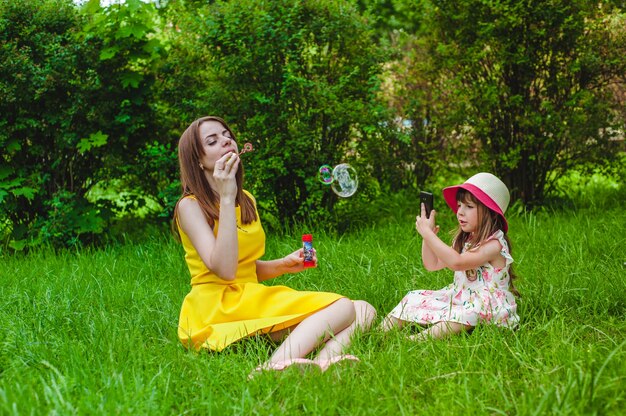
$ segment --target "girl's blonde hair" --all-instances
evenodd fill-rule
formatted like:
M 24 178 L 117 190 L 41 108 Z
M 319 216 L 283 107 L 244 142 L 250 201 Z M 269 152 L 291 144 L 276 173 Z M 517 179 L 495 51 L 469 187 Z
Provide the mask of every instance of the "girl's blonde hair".
M 477 247 L 500 229 L 504 234 L 504 238 L 508 245 L 510 253 L 512 250 L 511 243 L 509 238 L 505 231 L 505 227 L 501 216 L 483 204 L 470 192 L 464 189 L 459 189 L 456 196 L 456 202 L 471 203 L 477 206 L 477 230 L 472 234 L 465 232 L 459 227 L 453 239 L 453 248 L 460 254 L 467 243 L 467 251 Z M 521 296 L 513 284 L 513 280 L 517 278 L 512 266 L 509 266 L 510 289 L 515 296 Z M 470 278 L 470 269 L 466 273 Z
M 175 207 L 172 225 L 172 229 L 178 236 L 178 228 L 176 223 L 178 203 L 187 196 L 193 195 L 198 202 L 208 223 L 212 228 L 219 217 L 219 196 L 211 187 L 200 167 L 200 160 L 204 154 L 199 129 L 200 125 L 207 121 L 216 121 L 222 124 L 229 132 L 235 142 L 235 135 L 223 119 L 213 116 L 207 116 L 196 120 L 182 133 L 178 146 L 178 154 L 182 194 Z M 253 199 L 243 191 L 243 165 L 240 164 L 235 177 L 237 185 L 236 205 L 241 206 L 241 220 L 243 224 L 248 224 L 258 219 Z

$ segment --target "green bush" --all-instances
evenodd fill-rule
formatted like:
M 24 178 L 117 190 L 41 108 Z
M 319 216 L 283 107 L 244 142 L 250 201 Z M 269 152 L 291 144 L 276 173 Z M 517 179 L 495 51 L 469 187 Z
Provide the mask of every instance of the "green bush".
M 514 195 L 530 205 L 540 204 L 553 189 L 557 179 L 570 169 L 606 166 L 616 162 L 617 151 L 616 142 L 612 140 L 625 127 L 625 120 L 619 118 L 618 106 L 612 99 L 608 84 L 617 79 L 622 79 L 626 69 L 626 15 L 620 8 L 604 2 L 574 1 L 487 2 L 473 0 L 433 2 L 425 19 L 430 29 L 429 45 L 436 64 L 440 69 L 439 77 L 452 81 L 450 92 L 457 101 L 448 110 L 456 116 L 458 140 L 470 143 L 477 151 L 475 169 L 494 171 L 510 185 Z
M 57 196 L 63 200 L 70 194 L 80 203 L 85 176 L 79 173 L 88 169 L 95 157 L 81 157 L 81 152 L 96 148 L 106 143 L 108 137 L 95 129 L 85 129 L 85 115 L 89 110 L 84 93 L 86 85 L 92 85 L 94 73 L 80 66 L 89 61 L 90 45 L 75 41 L 74 34 L 81 23 L 81 18 L 70 1 L 0 1 L 0 94 L 3 98 L 0 103 L 0 146 L 3 150 L 0 159 L 0 214 L 6 218 L 5 231 L 14 247 L 20 247 L 38 231 L 33 228 L 35 222 L 54 216 L 55 203 L 51 202 Z
M 235 2 L 216 2 L 209 7 L 197 9 L 198 17 L 181 29 L 182 34 L 196 33 L 198 47 L 202 47 L 210 80 L 201 96 L 204 101 L 203 113 L 223 116 L 239 134 L 240 145 L 249 140 L 254 146 L 255 152 L 244 155 L 248 187 L 254 192 L 265 211 L 280 223 L 296 220 L 314 220 L 323 218 L 338 200 L 330 190 L 319 183 L 317 176 L 318 168 L 324 164 L 334 165 L 344 162 L 352 163 L 361 172 L 365 172 L 371 156 L 361 151 L 363 143 L 377 138 L 370 133 L 382 116 L 376 100 L 384 52 L 375 44 L 371 27 L 350 2 L 285 0 L 270 2 L 247 0 Z M 375 192 L 361 187 L 358 192 Z
M 103 230 L 119 207 L 114 203 L 90 199 L 86 197 L 92 187 L 114 179 L 125 181 L 129 190 L 150 188 L 151 180 L 138 181 L 147 165 L 139 156 L 148 143 L 154 142 L 157 118 L 150 106 L 150 90 L 154 77 L 154 61 L 158 59 L 159 42 L 151 37 L 150 11 L 155 8 L 138 0 L 130 0 L 124 5 L 103 9 L 92 0 L 83 13 L 69 0 L 0 1 L 0 103 L 0 146 L 3 150 L 0 159 L 0 208 L 2 235 L 14 249 L 47 241 L 68 246 L 92 239 Z M 137 199 L 144 198 L 139 191 Z
M 96 0 L 79 7 L 70 0 L 0 0 L 0 235 L 3 247 L 21 248 L 42 243 L 59 246 L 101 241 L 105 234 L 150 223 L 159 227 L 168 222 L 180 191 L 177 175 L 176 144 L 184 128 L 193 120 L 207 114 L 223 116 L 233 127 L 241 143 L 252 142 L 256 151 L 243 155 L 248 189 L 256 195 L 267 226 L 288 229 L 292 223 L 324 224 L 339 231 L 372 224 L 402 198 L 412 198 L 418 188 L 438 186 L 442 178 L 461 178 L 480 169 L 499 173 L 525 204 L 569 202 L 559 194 L 559 178 L 586 178 L 595 171 L 623 178 L 623 140 L 613 140 L 625 131 L 624 111 L 618 100 L 626 70 L 626 15 L 618 2 L 515 2 L 372 0 L 186 1 L 152 2 L 129 0 L 102 8 Z M 339 198 L 316 178 L 320 165 L 353 164 L 359 176 L 359 191 L 349 199 Z M 516 201 L 516 209 L 524 212 L 524 204 Z

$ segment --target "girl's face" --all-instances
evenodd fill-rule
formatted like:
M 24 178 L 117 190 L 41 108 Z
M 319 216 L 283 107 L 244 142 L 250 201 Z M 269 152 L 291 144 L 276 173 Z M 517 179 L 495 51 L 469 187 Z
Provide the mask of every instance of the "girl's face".
M 463 232 L 470 233 L 475 232 L 478 228 L 478 208 L 477 203 L 473 202 L 470 198 L 461 198 L 463 199 L 457 202 L 458 211 L 456 215 L 460 226 Z
M 215 120 L 210 120 L 200 123 L 199 130 L 201 144 L 204 154 L 200 159 L 200 163 L 209 171 L 213 171 L 215 166 L 216 161 L 231 152 L 238 153 L 237 146 L 230 131 L 221 123 Z

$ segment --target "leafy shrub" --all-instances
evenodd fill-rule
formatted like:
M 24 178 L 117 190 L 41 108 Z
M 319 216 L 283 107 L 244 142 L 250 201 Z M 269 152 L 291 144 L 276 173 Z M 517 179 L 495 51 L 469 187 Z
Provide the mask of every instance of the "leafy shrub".
M 150 86 L 154 77 L 153 61 L 158 58 L 158 42 L 151 38 L 150 10 L 155 8 L 138 0 L 129 0 L 125 5 L 101 9 L 94 0 L 86 7 L 84 15 L 70 0 L 17 0 L 0 2 L 0 109 L 0 147 L 4 149 L 0 157 L 0 216 L 7 219 L 1 223 L 3 236 L 15 248 L 47 241 L 60 244 L 75 244 L 84 239 L 90 240 L 104 230 L 103 224 L 110 220 L 116 209 L 116 204 L 88 199 L 87 194 L 92 187 L 112 179 L 125 180 L 131 190 L 149 186 L 150 181 L 137 181 L 145 164 L 137 158 L 147 142 L 152 142 L 157 120 L 150 106 Z
M 369 155 L 361 152 L 361 145 L 368 140 L 377 140 L 369 131 L 380 118 L 376 97 L 384 54 L 374 41 L 372 29 L 350 2 L 281 0 L 270 2 L 246 0 L 236 2 L 216 2 L 209 7 L 197 9 L 198 17 L 182 29 L 182 33 L 196 33 L 198 47 L 202 47 L 211 80 L 202 96 L 205 100 L 204 113 L 222 116 L 233 125 L 241 143 L 248 141 L 255 145 L 255 152 L 245 155 L 247 183 L 268 212 L 280 222 L 294 220 L 323 218 L 337 201 L 337 197 L 317 181 L 317 170 L 324 163 L 332 166 L 347 161 L 363 172 L 370 161 Z
M 494 171 L 510 185 L 514 195 L 529 205 L 538 205 L 553 188 L 558 178 L 572 168 L 584 168 L 615 163 L 617 153 L 616 143 L 612 140 L 626 125 L 610 96 L 609 84 L 623 78 L 626 68 L 626 13 L 608 3 L 572 1 L 489 2 L 466 0 L 438 2 L 429 8 L 429 15 L 425 19 L 432 34 L 429 43 L 435 62 L 440 69 L 439 76 L 454 81 L 451 93 L 456 99 L 456 105 L 449 109 L 457 117 L 457 131 L 465 132 L 457 139 L 471 143 L 480 151 L 480 169 Z

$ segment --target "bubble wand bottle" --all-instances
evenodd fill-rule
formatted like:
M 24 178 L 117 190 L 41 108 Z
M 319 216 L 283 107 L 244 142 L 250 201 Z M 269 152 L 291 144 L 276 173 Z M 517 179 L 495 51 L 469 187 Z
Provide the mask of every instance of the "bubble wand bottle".
M 312 234 L 304 234 L 302 237 L 303 246 L 304 260 L 304 267 L 306 268 L 315 267 L 315 263 L 313 259 L 313 251 L 312 238 Z

